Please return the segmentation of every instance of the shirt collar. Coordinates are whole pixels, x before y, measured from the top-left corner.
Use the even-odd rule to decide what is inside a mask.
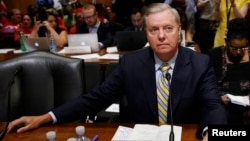
[[[171,66],[171,70],[173,70],[175,65],[176,60],[178,53],[178,49],[177,51],[173,57],[167,62],[164,62],[160,60],[158,56],[154,53],[155,65],[155,69],[156,71],[159,70],[159,69],[163,63],[167,63]]]
[[[97,21],[95,25],[92,27],[88,27],[91,28],[98,28],[100,25],[100,21]]]

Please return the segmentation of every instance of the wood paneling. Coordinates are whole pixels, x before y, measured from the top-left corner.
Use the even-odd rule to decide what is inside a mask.
[[[21,13],[26,13],[27,11],[28,4],[29,5],[35,4],[35,0],[4,0],[4,2],[6,5],[9,11],[14,8],[18,8],[23,12]]]
[[[14,8],[18,8],[23,12],[21,13],[26,13],[27,11],[28,4],[29,5],[35,4],[35,0],[4,0],[4,2],[6,5],[9,11]],[[104,6],[110,6],[112,2],[112,0],[96,0],[97,3],[103,3]],[[87,3],[91,3],[93,1],[91,0],[82,0],[83,4]]]

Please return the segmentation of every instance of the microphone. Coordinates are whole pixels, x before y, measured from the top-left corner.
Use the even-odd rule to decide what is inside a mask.
[[[170,89],[170,85],[169,86],[169,104],[170,108],[169,106],[171,121],[170,120],[171,124],[170,123],[171,127],[169,137],[169,141],[174,141],[174,137],[173,124],[172,108],[172,99],[171,101],[172,98]],[[165,77],[168,81],[169,83],[170,84],[171,75],[170,73],[166,73]]]
[[[7,98],[7,122],[4,128],[0,133],[0,141],[3,139],[7,131],[8,126],[10,121],[9,121],[11,117],[10,118],[11,108],[11,96],[10,92],[11,88],[14,83],[15,76],[20,72],[22,68],[20,66],[18,67],[14,70],[14,71],[13,75],[12,75],[10,80],[8,84],[6,89],[5,94],[5,95],[9,96]]]

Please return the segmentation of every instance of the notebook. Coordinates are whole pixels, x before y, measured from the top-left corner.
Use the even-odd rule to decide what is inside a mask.
[[[68,37],[68,46],[71,47],[90,47],[91,49],[92,54],[94,52],[98,52],[100,50],[99,47],[98,41],[98,37],[96,33],[85,33],[81,34],[69,34]]]
[[[146,33],[143,31],[117,31],[115,35],[116,42],[117,48],[118,50],[123,51],[136,50],[144,47],[147,42]]]
[[[37,50],[50,51],[50,46],[49,39],[46,37],[40,37],[38,38],[24,38],[24,44],[26,48],[26,51],[29,51],[27,52]]]

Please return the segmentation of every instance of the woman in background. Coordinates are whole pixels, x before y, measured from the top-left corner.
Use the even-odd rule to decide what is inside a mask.
[[[220,5],[219,11],[220,19],[220,24],[217,30],[214,41],[214,47],[224,46],[225,44],[225,40],[224,38],[226,34],[227,28],[227,24],[231,19],[238,18],[244,18],[246,15],[248,11],[248,7],[250,2],[250,0],[218,0]]]
[[[19,41],[20,37],[20,33],[21,31],[24,35],[24,36],[28,38],[33,30],[34,28],[34,23],[30,15],[28,14],[24,14],[22,17],[22,23],[18,26],[20,27],[16,29],[14,35],[14,41]]]
[[[58,23],[58,14],[56,10],[54,9],[46,9],[46,11],[45,12],[41,12],[39,13],[44,13],[44,15],[40,15],[40,17],[45,17],[46,20],[42,20],[40,19],[36,21],[35,22],[35,26],[33,31],[30,36],[30,38],[44,37],[48,37],[50,40],[50,38],[52,35],[57,46],[57,48],[63,48],[67,43],[67,30],[66,32],[65,28],[61,28]]]

